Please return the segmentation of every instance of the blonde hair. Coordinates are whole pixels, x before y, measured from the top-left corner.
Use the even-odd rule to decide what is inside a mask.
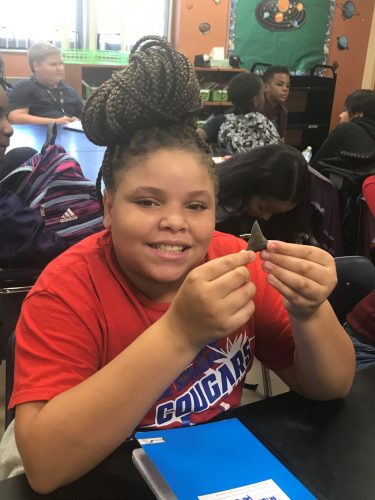
[[[28,52],[28,63],[33,74],[34,72],[34,67],[35,63],[41,64],[48,56],[53,55],[60,55],[61,53],[60,49],[49,43],[45,42],[41,42],[35,44],[31,46]]]

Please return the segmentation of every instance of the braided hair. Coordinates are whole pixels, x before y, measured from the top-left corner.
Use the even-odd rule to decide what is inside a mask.
[[[199,83],[193,68],[186,56],[176,50],[163,38],[156,36],[147,36],[140,39],[134,46],[131,52],[127,68],[115,73],[94,92],[87,101],[82,118],[83,129],[90,140],[96,144],[107,146],[97,181],[98,196],[102,202],[101,183],[102,178],[107,189],[115,188],[115,174],[117,170],[127,168],[134,157],[144,155],[161,148],[182,149],[194,152],[208,167],[216,186],[216,178],[209,148],[206,143],[199,138],[196,132],[196,116],[201,107]]]

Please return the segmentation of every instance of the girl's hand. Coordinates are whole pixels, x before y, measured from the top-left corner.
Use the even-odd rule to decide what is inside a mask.
[[[315,313],[331,293],[337,283],[336,267],[333,257],[328,253],[320,248],[276,241],[268,241],[267,249],[261,252],[261,257],[264,261],[263,268],[268,275],[268,282],[283,295],[285,299],[284,303],[289,313],[298,319],[303,320],[307,319]]]
[[[165,316],[173,331],[180,335],[196,350],[213,341],[229,334],[246,323],[254,311],[253,297],[255,293],[255,285],[249,281],[249,271],[246,266],[256,258],[254,252],[243,251],[238,253],[227,255],[208,262],[196,268],[189,273],[178,292]]]

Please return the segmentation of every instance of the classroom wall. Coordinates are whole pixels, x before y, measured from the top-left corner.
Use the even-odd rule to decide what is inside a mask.
[[[230,10],[230,0],[175,0],[173,7],[172,17],[173,21],[172,36],[172,41],[179,50],[187,55],[192,62],[194,62],[194,56],[198,54],[209,54],[213,47],[224,47],[226,56],[228,41],[228,33]],[[199,29],[200,23],[209,23],[211,27],[210,31],[204,35]]]
[[[332,32],[329,52],[328,63],[332,65],[335,61],[339,64],[336,89],[331,122],[331,128],[338,124],[338,116],[341,111],[346,95],[357,88],[361,88],[366,64],[371,67],[375,67],[368,62],[369,57],[374,57],[374,50],[369,46],[369,56],[368,51],[369,40],[374,38],[374,34],[371,29],[375,15],[374,1],[364,0],[355,0],[356,14],[350,19],[343,19],[342,7],[345,2],[336,2],[332,26]],[[173,43],[193,61],[196,54],[210,53],[212,48],[224,46],[227,51],[230,8],[230,0],[175,0],[172,13],[173,24],[171,35]],[[30,75],[26,53],[2,52],[6,70],[6,76],[11,77],[21,77]],[[347,36],[349,49],[345,50],[338,50],[337,41],[338,36]],[[199,30],[199,25],[204,22],[210,23],[211,29],[207,34],[202,34]]]
[[[373,18],[375,14],[374,2],[367,0],[355,0],[356,14],[350,19],[344,19],[343,14],[342,7],[336,3],[332,25],[331,40],[329,48],[328,64],[338,63],[336,91],[333,106],[331,121],[331,129],[339,122],[338,116],[342,111],[345,98],[351,92],[362,87],[363,76],[365,68],[366,58]],[[348,43],[348,49],[340,50],[337,45],[337,37],[346,36]],[[369,47],[374,58],[374,49]]]
[[[7,52],[2,49],[1,54],[3,58],[5,66],[5,73],[7,77],[24,77],[30,75],[30,69],[28,63],[27,56],[27,52],[22,52],[18,53],[14,51],[15,52]]]
[[[361,88],[365,69],[366,58],[371,32],[373,40],[374,36],[371,29],[375,12],[374,2],[367,0],[355,0],[355,15],[350,19],[344,19],[342,9],[345,2],[336,2],[332,24],[331,40],[329,48],[328,64],[338,63],[337,81],[331,121],[331,128],[335,127],[339,120],[338,116],[341,111],[346,95],[357,88]],[[178,48],[189,56],[193,62],[194,54],[209,53],[212,47],[225,44],[227,49],[227,41],[230,11],[229,0],[222,1],[220,5],[215,5],[215,0],[176,0],[176,8],[174,14],[174,23],[176,27],[173,40]],[[194,29],[197,25],[208,20],[211,24],[211,32],[207,35],[202,35]],[[347,36],[349,45],[349,50],[338,50],[337,41],[338,36]],[[375,57],[373,48],[369,47],[370,57]]]

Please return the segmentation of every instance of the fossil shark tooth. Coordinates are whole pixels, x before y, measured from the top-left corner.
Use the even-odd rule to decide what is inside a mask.
[[[251,231],[251,234],[248,242],[247,249],[256,252],[260,251],[266,248],[268,240],[265,238],[263,234],[257,221],[256,220],[253,224]]]

